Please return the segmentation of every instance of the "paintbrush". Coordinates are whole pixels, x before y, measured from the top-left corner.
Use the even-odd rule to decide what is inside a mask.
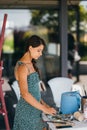
[[[44,122],[56,123],[66,124],[66,122],[64,121],[46,121]]]

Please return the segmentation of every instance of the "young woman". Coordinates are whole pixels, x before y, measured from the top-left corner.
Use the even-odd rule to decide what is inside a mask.
[[[56,114],[56,110],[53,108],[49,107],[43,102],[41,102],[41,97],[39,89],[39,75],[38,70],[35,64],[35,60],[37,60],[42,54],[43,50],[45,46],[45,43],[43,39],[38,36],[34,35],[27,39],[26,43],[26,50],[24,54],[21,59],[17,62],[15,69],[15,75],[16,79],[18,82],[20,89],[21,97],[18,103],[16,108],[16,112],[14,121],[13,130],[43,130],[46,126],[46,125],[42,119],[41,114],[43,111],[45,114],[49,114],[52,115]]]

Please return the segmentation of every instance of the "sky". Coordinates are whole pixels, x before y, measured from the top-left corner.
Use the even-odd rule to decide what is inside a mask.
[[[80,2],[80,5],[83,5],[87,10],[87,0]]]
[[[10,27],[17,27],[28,26],[30,22],[31,16],[29,10],[24,10],[26,9],[22,10],[18,9],[12,10],[7,10],[5,9],[1,10],[0,8],[0,28],[2,26],[2,22],[4,17],[4,14],[7,14],[7,19],[6,26],[9,26],[10,23]]]

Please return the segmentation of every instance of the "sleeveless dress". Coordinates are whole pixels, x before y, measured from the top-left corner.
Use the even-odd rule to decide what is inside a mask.
[[[20,100],[19,100],[17,105],[16,108],[15,116],[14,121],[13,130],[42,130],[45,126],[46,128],[46,125],[42,119],[41,115],[42,113],[43,112],[35,108],[28,103],[21,97],[20,96]],[[39,76],[37,72],[35,72],[31,73],[31,74],[27,76],[28,88],[29,92],[34,96],[36,100],[40,101],[41,97],[39,87]],[[23,64],[22,62],[18,62],[18,64]]]

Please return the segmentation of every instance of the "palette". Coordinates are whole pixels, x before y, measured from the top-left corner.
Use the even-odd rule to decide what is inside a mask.
[[[47,122],[54,123],[55,127],[58,128],[68,128],[74,126],[74,124],[72,120],[71,121],[71,116],[73,115],[69,115],[59,114],[54,116],[48,115],[47,114],[48,120]]]

